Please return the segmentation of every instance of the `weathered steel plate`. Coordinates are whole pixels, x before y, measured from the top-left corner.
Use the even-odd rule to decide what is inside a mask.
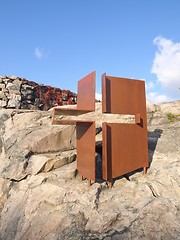
[[[148,165],[147,157],[146,138],[142,133],[140,125],[134,124],[127,124],[107,123],[103,123],[103,163],[102,162],[103,170],[103,178],[106,180],[110,180],[117,177],[140,168],[147,167]]]
[[[95,91],[96,79],[96,75],[95,71],[78,81],[78,87],[77,104],[77,109],[83,110],[94,111],[95,109]]]
[[[145,94],[145,85],[144,81],[131,79],[114,77],[103,74],[102,77],[102,109],[103,113],[122,114],[131,114],[135,115],[135,124],[131,124],[103,123],[103,175],[104,179],[112,180],[112,179],[137,169],[148,166],[148,156],[147,133],[146,103]]]
[[[138,114],[138,113],[142,115],[146,114],[145,88],[145,83],[144,81],[132,79],[107,76],[104,73],[102,76],[102,90],[103,94],[102,105],[103,111],[104,113],[125,114]]]
[[[77,137],[77,168],[80,174],[90,180],[94,180],[94,182],[96,178],[95,173],[96,169],[95,171],[95,122],[83,122],[75,124],[77,127],[76,131]]]

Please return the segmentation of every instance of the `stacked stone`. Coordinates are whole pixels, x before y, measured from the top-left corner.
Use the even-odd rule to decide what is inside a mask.
[[[0,108],[9,108],[24,109],[43,110],[47,110],[54,106],[58,106],[70,104],[75,104],[76,94],[68,90],[61,90],[61,89],[48,86],[41,85],[23,78],[15,77],[17,76],[0,76]]]

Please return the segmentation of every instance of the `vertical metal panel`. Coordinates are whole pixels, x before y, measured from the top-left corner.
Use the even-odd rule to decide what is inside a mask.
[[[102,76],[102,88],[104,96],[102,99],[102,110],[104,113],[121,114],[135,114],[135,124],[131,124],[103,123],[103,130],[104,131],[103,138],[103,179],[110,180],[117,177],[142,167],[148,167],[148,156],[147,133],[146,105],[145,92],[145,85],[144,81],[136,80],[132,79],[112,77],[104,74]]]
[[[104,122],[102,125],[102,173],[103,179],[108,180],[112,179],[112,147],[111,134],[110,130],[111,131],[110,127]]]
[[[147,159],[147,155],[146,148],[144,145],[145,141],[141,138],[141,133],[139,130],[139,126],[135,124],[125,124],[107,123],[103,123],[103,131],[107,132],[103,136],[103,178],[107,180],[111,180],[113,178],[120,176],[137,169],[148,166]],[[111,144],[106,144],[109,142]]]
[[[81,174],[87,178],[95,181],[96,178],[95,173],[96,169],[95,171],[95,122],[88,123],[86,122],[82,123],[82,122],[76,124],[77,128],[76,132],[77,136],[77,168],[80,174]]]
[[[109,106],[107,106],[107,105],[109,101],[106,100],[107,96],[106,97],[107,93],[107,88],[106,90],[107,86],[108,88],[106,79],[106,75],[105,72],[102,76],[102,112],[105,113],[107,112],[107,107],[109,110]],[[108,92],[110,92],[109,90]]]
[[[103,75],[103,85],[107,85],[102,87],[105,91],[106,96],[103,100],[104,109],[105,109],[104,113],[125,114],[134,114],[146,112],[145,91],[145,85],[144,81],[131,79],[114,77],[108,76]]]
[[[78,87],[77,104],[77,108],[81,110],[85,110],[94,111],[95,109],[95,87],[96,75],[95,71],[78,81]]]
[[[108,123],[104,122],[102,124],[102,175],[103,179],[108,180],[106,179],[110,178],[108,171],[108,159],[112,158],[111,157],[111,153],[109,157],[108,158],[108,154],[111,152],[107,150],[108,146],[108,141],[106,140],[110,139],[111,141],[110,136],[108,139],[107,136],[107,124]]]

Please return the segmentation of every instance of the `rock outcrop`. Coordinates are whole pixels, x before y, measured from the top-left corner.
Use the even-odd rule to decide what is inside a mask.
[[[27,79],[21,78],[14,76],[0,76],[0,108],[5,108],[24,109],[43,110],[47,110],[55,106],[59,106],[69,104],[75,104],[76,94],[68,90],[62,90],[58,88],[38,84],[32,81],[28,81]]]
[[[139,170],[121,177],[115,181],[113,188],[109,189],[105,182],[94,183],[89,188],[86,180],[81,181],[76,168],[76,157],[75,126],[51,126],[51,111],[42,111],[3,109],[0,112],[1,142],[0,171],[0,208],[1,212],[0,225],[0,239],[5,240],[50,240],[63,239],[67,240],[92,239],[114,240],[118,239],[137,239],[148,240],[154,239],[177,240],[180,235],[180,146],[180,100],[164,105],[151,105],[148,114],[149,169],[144,177],[141,170]],[[101,106],[99,102],[96,106],[96,113],[90,113],[92,118],[97,118],[97,141],[101,140]],[[133,121],[133,118],[119,116],[118,121]],[[113,117],[108,115],[103,117],[111,121]],[[169,113],[173,114],[174,118],[169,118]],[[90,116],[84,114],[83,119]]]

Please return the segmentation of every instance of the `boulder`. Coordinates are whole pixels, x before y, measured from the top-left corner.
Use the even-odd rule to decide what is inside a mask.
[[[28,174],[32,175],[37,174],[41,172],[47,172],[63,167],[63,166],[73,162],[76,158],[76,155],[74,150],[70,150],[70,151],[61,152],[56,154],[48,154],[32,155],[29,160],[28,162],[28,166],[26,170]]]
[[[20,104],[21,98],[20,92],[13,93],[15,92],[11,93],[11,91],[9,95],[8,94],[8,99],[9,99],[7,107],[10,108],[14,108],[19,109],[20,108]]]

